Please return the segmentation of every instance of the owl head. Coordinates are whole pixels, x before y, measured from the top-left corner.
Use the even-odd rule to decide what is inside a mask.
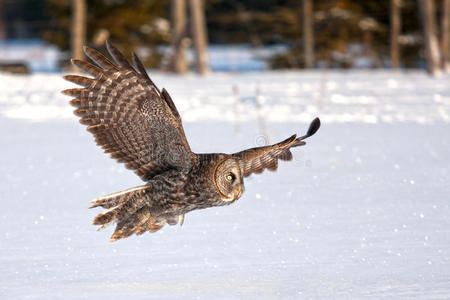
[[[243,172],[237,160],[233,158],[228,158],[218,163],[215,169],[214,174],[214,180],[217,191],[222,201],[227,202],[233,202],[240,198],[240,197],[244,191],[243,177]]]

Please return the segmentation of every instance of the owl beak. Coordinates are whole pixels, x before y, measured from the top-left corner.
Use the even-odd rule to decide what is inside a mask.
[[[238,200],[241,196],[244,191],[244,187],[242,185],[238,187],[238,190],[237,194],[233,200],[234,201]]]
[[[237,201],[241,196],[244,190],[244,188],[243,186],[239,186],[236,193],[231,197],[229,198],[223,197],[222,199],[223,201],[231,203]]]

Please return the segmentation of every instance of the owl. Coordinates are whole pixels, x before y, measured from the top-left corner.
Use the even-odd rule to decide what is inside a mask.
[[[72,63],[91,76],[66,75],[65,79],[82,87],[63,90],[64,94],[74,97],[69,103],[75,107],[74,114],[80,118],[80,123],[86,126],[98,145],[113,158],[135,172],[144,181],[143,185],[96,198],[90,208],[101,207],[105,209],[94,218],[93,223],[101,229],[115,222],[117,227],[111,237],[111,242],[128,237],[133,234],[140,235],[146,232],[156,232],[166,224],[172,225],[183,224],[185,214],[191,211],[210,207],[228,205],[239,199],[244,191],[244,178],[254,173],[260,173],[267,169],[274,171],[278,166],[278,160],[292,160],[291,148],[305,145],[304,140],[316,133],[320,126],[319,118],[313,120],[306,134],[300,137],[293,135],[285,140],[273,145],[253,148],[232,154],[216,153],[199,154],[192,152],[185,135],[180,116],[168,92],[164,89],[160,90],[149,77],[142,63],[134,53],[132,57],[133,65],[108,41],[106,46],[112,61],[92,48],[84,47],[85,53],[94,63],[73,59]]]

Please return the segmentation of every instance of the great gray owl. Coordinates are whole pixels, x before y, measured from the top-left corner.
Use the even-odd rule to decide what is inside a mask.
[[[277,144],[249,149],[229,155],[220,153],[198,154],[192,152],[185,136],[180,116],[171,98],[165,89],[159,90],[148,76],[143,65],[133,53],[133,67],[113,45],[107,42],[107,49],[114,62],[108,59],[96,50],[85,47],[84,52],[96,65],[80,60],[71,61],[94,78],[71,75],[64,76],[65,79],[84,87],[64,90],[64,94],[76,97],[69,103],[76,107],[75,114],[81,118],[80,123],[88,126],[87,130],[92,133],[97,144],[113,158],[135,172],[146,184],[94,199],[91,208],[99,206],[107,209],[95,217],[92,224],[100,226],[99,230],[114,222],[118,223],[110,241],[114,241],[135,234],[140,235],[147,231],[154,232],[161,228],[167,223],[171,225],[182,224],[185,214],[193,210],[215,206],[228,205],[239,199],[244,191],[243,179],[253,173],[261,173],[264,169],[277,170],[278,160],[292,160],[290,148],[305,145],[304,139],[314,134],[321,125],[317,117],[311,124],[306,135],[298,138],[294,135]]]

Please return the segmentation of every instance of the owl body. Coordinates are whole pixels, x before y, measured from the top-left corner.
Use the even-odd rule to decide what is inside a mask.
[[[254,173],[260,173],[267,169],[273,171],[277,169],[279,160],[292,160],[291,148],[305,145],[304,139],[313,136],[320,126],[319,118],[314,119],[305,135],[299,137],[295,135],[277,144],[253,148],[232,154],[217,153],[199,154],[192,152],[185,135],[180,116],[167,90],[159,90],[150,78],[140,60],[133,54],[133,65],[112,45],[107,41],[107,49],[113,59],[113,62],[94,49],[84,47],[85,53],[95,64],[79,60],[71,60],[75,65],[94,77],[86,77],[75,75],[68,75],[63,77],[83,87],[66,90],[62,93],[75,97],[69,103],[77,108],[74,112],[93,135],[96,142],[106,153],[132,170],[146,183],[123,191],[95,198],[91,207],[102,207],[106,209],[94,218],[93,224],[100,225],[100,229],[116,222],[116,228],[111,238],[114,241],[131,235],[157,231],[166,224],[173,225],[183,223],[185,214],[193,210],[217,206],[229,205],[239,199],[244,191],[244,178]]]
[[[239,199],[244,189],[242,172],[238,166],[238,162],[233,159],[230,155],[222,154],[198,154],[196,161],[192,168],[185,172],[177,170],[172,170],[156,176],[147,182],[151,189],[151,196],[147,199],[151,208],[152,213],[159,216],[168,214],[179,215],[185,214],[195,209],[199,209],[217,206],[228,205]],[[232,163],[228,161],[234,161],[236,168],[227,168],[224,172],[220,165]],[[220,183],[220,177],[224,177],[225,183]],[[231,176],[231,180],[227,179],[227,176]]]

